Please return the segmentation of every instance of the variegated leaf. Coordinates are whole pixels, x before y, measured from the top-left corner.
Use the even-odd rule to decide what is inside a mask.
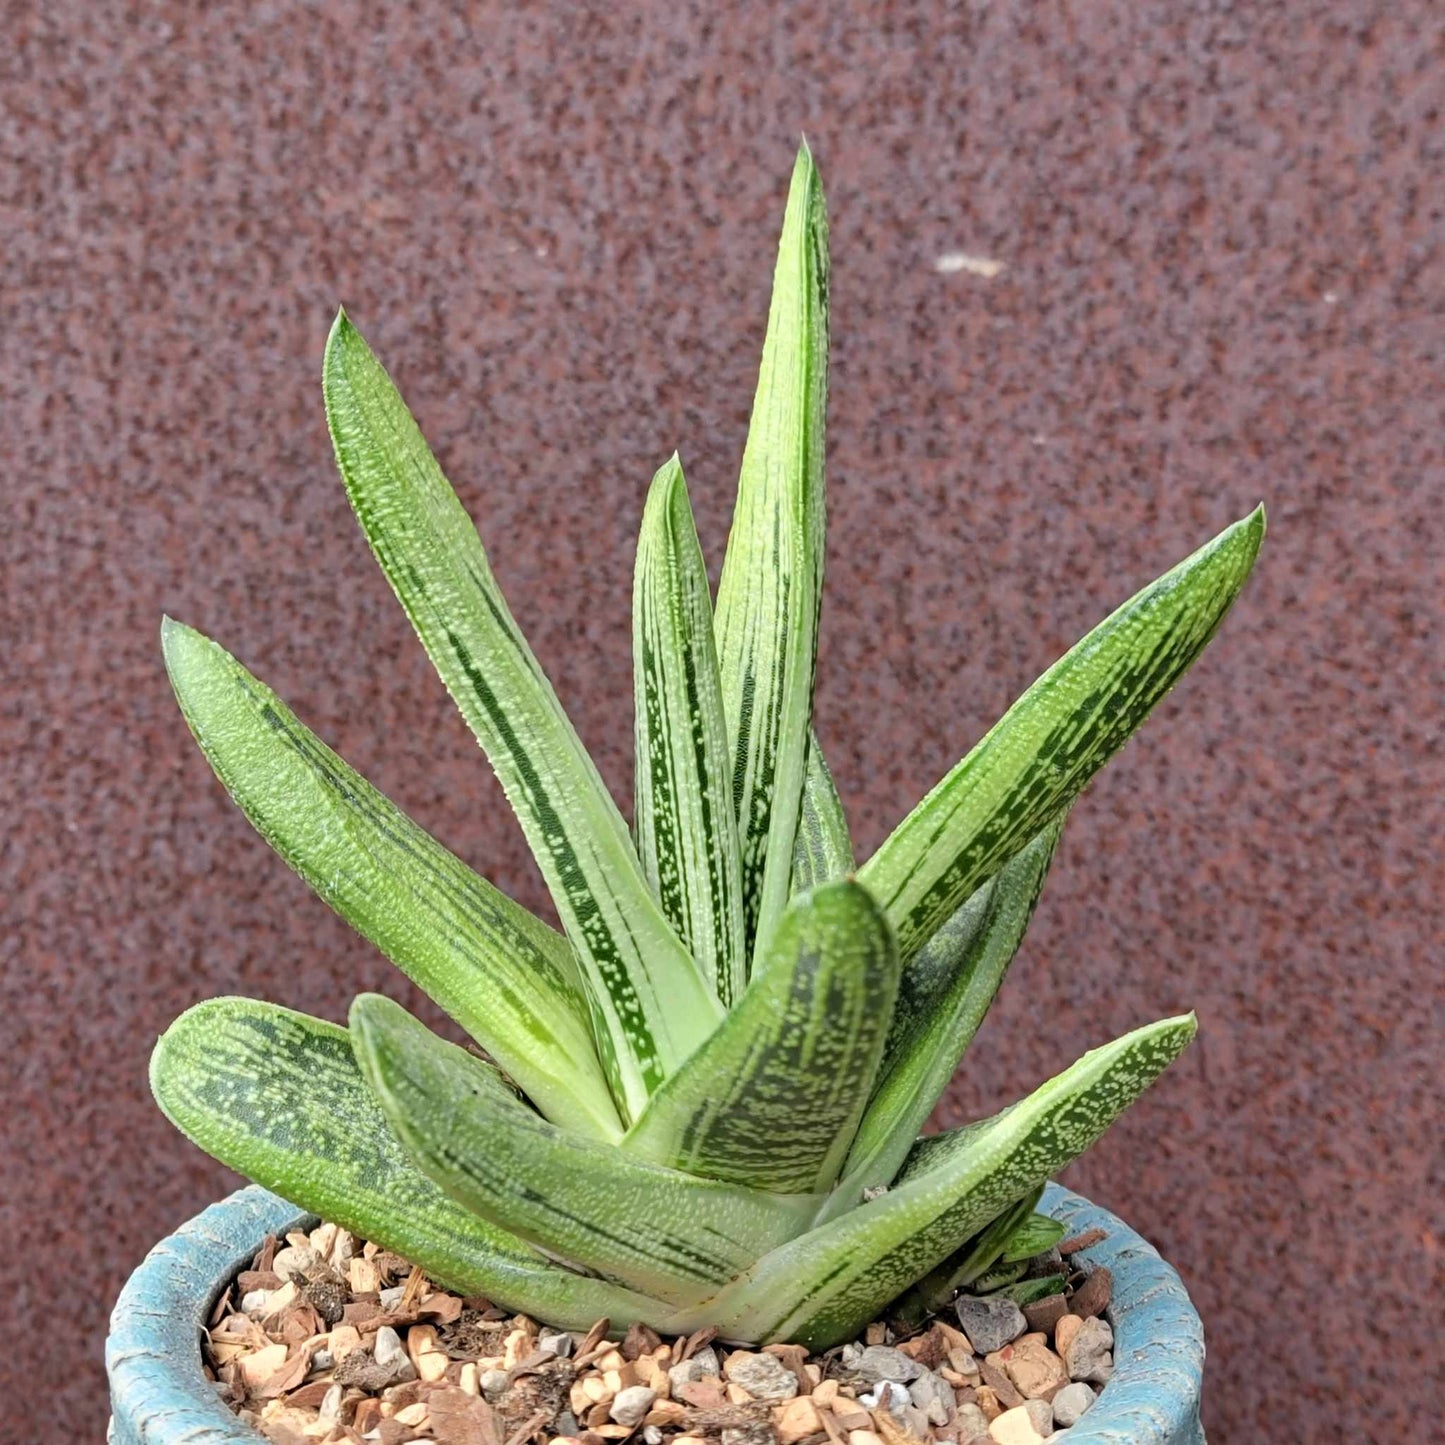
[[[635,835],[643,869],[658,894],[663,910],[726,1006],[743,990],[747,969],[736,814],[707,575],[680,463],[675,455],[655,475],[643,515],[634,583],[634,642],[636,757]]]
[[[960,1288],[973,1284],[1002,1261],[1011,1264],[1015,1261],[1003,1259],[1007,1245],[1035,1218],[1053,1226],[1056,1221],[1032,1214],[1044,1190],[1041,1184],[1007,1208],[903,1294],[889,1309],[890,1318],[895,1316],[913,1328],[920,1328],[926,1318],[942,1309]],[[1062,1226],[1059,1232],[1050,1236],[1043,1250],[1062,1236]]]
[[[884,915],[860,885],[847,882],[826,885],[797,900],[783,915],[745,993],[716,1032],[660,1089],[622,1144],[633,1155],[694,1173],[782,1193],[811,1193],[829,1188],[847,1151],[872,1086],[892,1012],[898,976],[897,953]]]
[[[337,912],[376,945],[490,1053],[552,1118],[605,1139],[619,1138],[621,1127],[592,1044],[583,987],[567,940],[487,883],[398,809],[306,728],[276,695],[210,639],[168,618],[162,630],[166,664],[184,715],[217,775],[263,837]]]
[[[347,317],[339,314],[327,346],[324,375],[327,416],[342,476],[366,537],[443,679],[481,742],[525,831],[589,983],[599,1052],[623,1113],[639,1112],[652,1088],[708,1034],[723,1010],[660,909],[637,858],[628,829],[501,596],[478,535],[391,381]]]
[[[459,1203],[557,1257],[670,1303],[694,1303],[803,1225],[816,1201],[783,1199],[642,1163],[622,1151],[552,1126],[515,1097],[486,1063],[435,1036],[393,1002],[375,995],[361,995],[352,1006],[349,1024],[359,1064],[401,1142],[422,1171]]]
[[[665,1307],[625,1289],[557,1267],[519,1239],[458,1206],[421,1173],[406,1156],[360,1076],[346,1030],[302,1014],[248,999],[226,998],[205,1002],[184,1013],[159,1040],[151,1061],[151,1086],[165,1115],[206,1152],[289,1201],[405,1256],[440,1284],[464,1294],[482,1294],[501,1305],[568,1328],[586,1328],[598,1318],[664,1318]]]
[[[865,1190],[891,1182],[975,1035],[1024,936],[1064,823],[1060,817],[1009,861],[997,876],[972,896],[902,971],[897,1007],[876,1092],[862,1121],[840,1184],[824,1215],[829,1218],[859,1203]]]
[[[733,753],[733,789],[739,825],[745,922],[756,960],[788,897],[808,740],[823,570],[824,518],[824,416],[826,400],[828,262],[826,212],[820,180],[806,145],[795,166],[777,258],[770,313],[733,522],[718,592],[716,630],[724,700]]]
[[[1262,508],[1231,527],[1134,597],[1075,646],[1023,695],[975,748],[921,802],[858,873],[887,908],[906,963],[966,898],[1083,789],[1091,776],[1118,750],[1207,644],[1251,570],[1264,530]]]
[[[836,786],[815,735],[810,735],[800,812],[794,846],[791,893],[796,895],[827,882],[836,881],[852,874],[856,867],[850,834]]]
[[[980,1125],[920,1142],[889,1192],[771,1252],[731,1286],[680,1323],[712,1322],[725,1338],[790,1340],[818,1351],[859,1332],[886,1304],[945,1258],[981,1226],[1078,1155],[1165,1069],[1195,1034],[1195,1019],[1191,1014],[1147,1026],[1087,1055],[1027,1098]]]

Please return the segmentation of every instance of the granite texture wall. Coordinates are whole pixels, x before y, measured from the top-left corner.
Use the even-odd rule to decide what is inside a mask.
[[[1120,1030],[1188,1005],[1200,1010],[1201,1041],[1066,1179],[1126,1216],[1183,1270],[1210,1330],[1207,1421],[1217,1440],[1389,1440],[1420,1437],[1440,1258],[1441,656],[1441,12],[1420,0],[1028,5],[123,5],[7,5],[0,68],[0,421],[3,611],[0,1059],[4,1059],[0,1399],[27,1402],[27,1439],[100,1439],[103,1323],[121,1279],[154,1239],[234,1183],[164,1123],[147,1098],[144,1063],[155,1035],[190,1000],[240,990],[339,1018],[351,994],[400,980],[271,856],[216,785],[170,700],[156,638],[162,611],[213,632],[369,776],[507,891],[545,907],[519,831],[364,548],[333,473],[317,387],[321,342],[342,300],[394,370],[488,539],[498,575],[609,782],[630,793],[629,569],[645,481],[681,447],[711,561],[720,559],[753,381],[783,190],[800,130],[822,161],[833,213],[835,347],[829,444],[832,515],[817,717],[864,854],[1042,667],[1125,596],[1263,497],[1272,525],[1258,574],[1207,656],[1078,807],[1028,945],[943,1111],[949,1123],[994,1106]],[[998,261],[992,276],[944,258]]]

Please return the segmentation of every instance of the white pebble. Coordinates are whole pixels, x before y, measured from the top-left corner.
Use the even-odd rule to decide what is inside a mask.
[[[374,1352],[374,1357],[378,1365],[388,1365],[399,1359],[407,1358],[405,1348],[396,1330],[390,1326],[383,1326],[378,1330]]]

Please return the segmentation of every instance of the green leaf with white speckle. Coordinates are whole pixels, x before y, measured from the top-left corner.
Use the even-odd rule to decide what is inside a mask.
[[[841,882],[820,887],[791,904],[782,917],[745,993],[709,1040],[661,1088],[621,1145],[629,1153],[691,1172],[784,1193],[815,1193],[829,1188],[848,1149],[872,1087],[892,1013],[898,978],[897,954],[885,916],[857,883]]]
[[[362,994],[351,1007],[350,1025],[357,1058],[392,1127],[420,1169],[459,1203],[560,1258],[669,1303],[690,1303],[713,1291],[769,1248],[796,1233],[812,1212],[814,1200],[780,1198],[642,1163],[620,1150],[552,1126],[515,1097],[486,1063],[435,1036],[389,999]]]
[[[375,944],[492,1055],[551,1117],[603,1138],[618,1138],[622,1130],[594,1050],[583,986],[567,941],[480,877],[417,825],[307,729],[276,695],[213,641],[167,618],[162,633],[166,664],[183,713],[217,775],[263,837],[338,913]]]
[[[200,1147],[226,1165],[299,1206],[403,1255],[440,1284],[464,1294],[481,1294],[498,1303],[567,1328],[584,1329],[601,1316],[623,1319],[663,1313],[652,1301],[607,1283],[563,1270],[514,1236],[459,1207],[422,1174],[407,1157],[361,1077],[346,1029],[253,999],[221,998],[197,1005],[178,1018],[156,1044],[151,1063],[151,1087],[165,1115]]]
[[[794,846],[791,893],[796,895],[825,883],[840,880],[852,874],[856,866],[850,834],[836,786],[815,736],[810,735],[810,739],[798,825]]]
[[[898,1002],[877,1090],[869,1105],[826,1217],[856,1205],[866,1189],[889,1183],[903,1162],[983,1020],[1022,941],[1064,823],[1061,817],[1017,854],[946,923],[902,972]]]
[[[965,900],[1082,790],[1090,778],[1124,743],[1205,647],[1250,573],[1264,532],[1264,515],[1262,508],[1229,528],[1118,609],[1037,680],[971,752],[923,799],[858,873],[888,910],[906,963]]]
[[[716,632],[725,706],[733,751],[733,790],[738,819],[745,921],[755,960],[788,899],[808,742],[823,572],[824,518],[824,416],[826,403],[828,262],[826,213],[820,179],[806,145],[796,161],[777,257],[770,313],[731,530],[717,597]]]
[[[889,1302],[945,1258],[982,1225],[1080,1154],[1179,1054],[1196,1032],[1194,1016],[1188,1015],[1149,1025],[1090,1053],[1023,1100],[981,1124],[920,1141],[889,1192],[773,1251],[706,1306],[706,1319],[726,1338],[791,1340],[819,1350],[856,1334]]]
[[[747,968],[736,813],[707,576],[680,463],[675,455],[655,474],[644,511],[636,562],[634,590],[634,645],[636,760],[635,834],[643,868],[671,922],[726,1006],[743,990]]]
[[[341,473],[363,531],[430,656],[491,762],[523,827],[590,986],[596,1041],[620,1110],[635,1115],[662,1079],[706,1037],[723,1013],[715,995],[663,914],[643,871],[624,821],[505,603],[475,529],[389,377],[346,316],[339,315],[327,345],[323,377],[327,416]]]

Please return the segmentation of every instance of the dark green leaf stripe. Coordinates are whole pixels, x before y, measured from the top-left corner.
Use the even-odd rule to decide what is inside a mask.
[[[707,1318],[725,1338],[791,1340],[821,1350],[860,1331],[890,1301],[953,1252],[970,1235],[1087,1148],[1185,1047],[1195,1033],[1195,1019],[1189,1015],[1152,1024],[1090,1053],[1021,1102],[981,1125],[920,1143],[890,1192],[772,1252],[706,1307]]]
[[[165,1115],[207,1153],[297,1205],[404,1255],[440,1284],[570,1328],[584,1328],[601,1316],[622,1319],[658,1312],[647,1299],[609,1284],[562,1270],[518,1239],[455,1205],[409,1161],[360,1076],[345,1029],[253,999],[210,1000],[184,1013],[159,1040],[151,1061],[151,1086]]]
[[[733,751],[733,787],[739,825],[745,919],[755,958],[787,901],[808,741],[823,567],[824,521],[824,418],[826,399],[828,263],[826,215],[821,182],[805,145],[795,166],[778,254],[768,326],[732,526],[718,594],[716,628],[724,700]]]
[[[665,1074],[700,1043],[722,1013],[716,997],[664,916],[642,870],[625,823],[505,605],[475,529],[386,373],[344,315],[339,315],[328,343],[323,374],[327,416],[341,472],[365,535],[439,672],[486,752],[528,837],[589,984],[599,1047],[623,1112],[636,1113]]]
[[[640,1163],[622,1152],[552,1126],[515,1097],[486,1063],[436,1037],[397,1005],[376,995],[361,995],[351,1007],[350,1026],[359,1064],[398,1136],[421,1170],[459,1203],[563,1259],[672,1303],[693,1302],[732,1276],[768,1248],[795,1233],[810,1211],[809,1200],[783,1200]]]
[[[997,875],[964,904],[902,972],[899,995],[877,1091],[860,1126],[842,1181],[828,1210],[828,1218],[858,1203],[864,1190],[891,1181],[977,1031],[1022,940],[1038,898],[1063,825],[1059,817],[1009,861]]]
[[[643,869],[658,894],[663,910],[726,1006],[740,993],[747,975],[737,828],[732,796],[730,759],[713,630],[713,612],[707,577],[680,462],[675,455],[654,476],[642,522],[634,584],[634,652],[636,740],[636,838]]]
[[[931,791],[858,873],[887,909],[906,962],[965,899],[1082,789],[1092,775],[1118,750],[1207,644],[1251,570],[1265,529],[1262,508],[1228,529],[1133,598],[1074,647],[1025,693],[975,748]]]
[[[640,1157],[688,1171],[782,1193],[811,1193],[829,1188],[847,1152],[878,1066],[897,987],[897,956],[885,916],[861,886],[847,882],[827,885],[801,898],[784,913],[766,955],[743,996],[717,1031],[661,1088],[622,1146]]]
[[[570,947],[560,935],[487,883],[392,804],[304,726],[276,695],[210,639],[168,618],[162,629],[168,671],[186,719],[216,773],[262,836],[338,913],[381,949],[497,1060],[551,1116],[604,1138],[620,1137],[621,1128],[593,1048],[584,993]]]
[[[810,736],[800,813],[794,847],[791,890],[794,895],[850,875],[856,867],[851,839],[842,806],[832,776],[814,735]]]

